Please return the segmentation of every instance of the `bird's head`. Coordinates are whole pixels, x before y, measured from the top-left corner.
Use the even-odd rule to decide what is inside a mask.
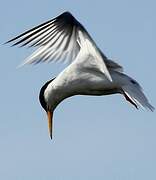
[[[52,138],[53,121],[53,111],[55,111],[51,108],[50,107],[45,97],[45,91],[48,86],[55,78],[54,78],[50,80],[43,85],[40,91],[39,96],[39,100],[41,105],[46,112],[47,113],[48,121],[48,127],[51,140]]]

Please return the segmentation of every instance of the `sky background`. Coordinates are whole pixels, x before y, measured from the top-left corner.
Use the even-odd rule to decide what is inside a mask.
[[[73,0],[42,1],[34,0],[20,1],[22,0],[6,0],[1,2],[0,11],[0,20],[1,24],[0,33],[0,51],[1,55],[0,66],[0,80],[1,84],[0,99],[0,179],[7,180],[52,180],[101,180],[105,179],[110,180],[156,180],[156,112],[150,112],[143,110],[137,110],[132,106],[120,95],[105,96],[101,97],[77,96],[67,99],[60,104],[57,108],[54,115],[54,137],[52,141],[49,139],[47,128],[47,118],[45,113],[41,107],[38,100],[38,96],[40,89],[44,83],[58,74],[65,66],[60,64],[45,64],[34,66],[25,66],[19,69],[16,68],[34,49],[21,48],[15,47],[11,48],[7,45],[1,45],[6,41],[22,32],[54,17],[67,10],[73,13],[74,16],[84,25],[98,45],[108,57],[115,60],[124,67],[126,73],[134,78],[143,86],[144,90],[152,105],[156,107],[156,76],[155,72],[156,62],[156,23],[155,19],[156,15],[156,1],[152,0],[120,0],[116,1],[112,0],[107,1]]]

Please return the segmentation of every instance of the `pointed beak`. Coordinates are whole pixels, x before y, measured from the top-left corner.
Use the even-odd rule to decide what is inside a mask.
[[[50,137],[52,140],[52,136],[53,124],[53,112],[52,112],[48,110],[47,112],[48,122],[48,128]]]

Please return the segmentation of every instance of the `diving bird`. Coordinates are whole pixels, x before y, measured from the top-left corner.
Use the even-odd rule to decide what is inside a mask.
[[[79,21],[69,12],[65,12],[55,18],[33,28],[10,40],[6,42],[9,43],[13,42],[12,46],[13,45],[19,45],[24,46],[28,45],[31,47],[37,47],[37,50],[29,56],[23,64],[37,64],[41,62],[45,62],[68,61],[70,64],[56,77],[50,80],[44,84],[40,91],[39,96],[40,103],[43,108],[46,112],[48,117],[48,125],[49,133],[52,140],[53,118],[53,113],[58,104],[65,99],[72,96],[77,95],[97,95],[95,96],[114,94],[118,93],[124,96],[127,101],[128,101],[137,108],[141,106],[142,107],[153,111],[154,107],[150,104],[148,100],[144,94],[141,87],[138,82],[124,73],[122,66],[112,60],[108,59],[104,54],[98,47],[87,31]]]

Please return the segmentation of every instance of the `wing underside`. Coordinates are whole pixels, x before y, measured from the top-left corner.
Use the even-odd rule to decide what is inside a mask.
[[[33,28],[10,40],[6,43],[13,43],[13,46],[20,45],[21,47],[25,46],[34,47],[38,47],[26,60],[23,64],[36,64],[42,62],[49,62],[66,61],[70,63],[75,60],[81,49],[85,47],[86,49],[94,58],[96,60],[97,66],[101,72],[105,74],[109,80],[112,80],[109,72],[108,67],[111,63],[105,61],[108,61],[105,55],[101,53],[101,52],[84,27],[73,17],[71,13],[65,12],[55,18]],[[85,57],[84,60],[85,62]]]

